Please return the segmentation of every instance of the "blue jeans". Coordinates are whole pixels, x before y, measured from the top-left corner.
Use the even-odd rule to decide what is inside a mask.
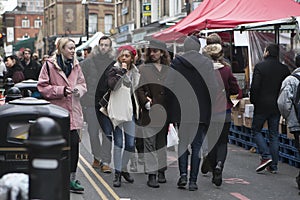
[[[196,182],[198,177],[200,162],[201,160],[200,151],[204,137],[207,131],[207,127],[203,124],[190,124],[186,123],[188,124],[181,124],[179,130],[179,143],[178,147],[179,167],[180,175],[187,175],[188,165],[188,156],[189,154],[188,147],[190,143],[191,145],[192,154],[191,152],[190,176],[189,181],[192,182]]]
[[[85,116],[85,120],[87,121],[88,125],[88,132],[89,132],[91,148],[93,156],[98,160],[108,164],[111,162],[112,134],[113,128],[109,118],[101,113],[97,113],[94,106],[90,106],[85,109],[84,108]],[[100,124],[104,134],[102,136],[102,145],[100,142],[99,134],[100,126]],[[96,113],[99,116],[98,117],[99,121],[100,119],[100,123],[97,119]]]
[[[272,162],[271,166],[273,170],[277,170],[278,161],[279,157],[279,135],[278,128],[279,124],[280,116],[279,114],[255,114],[253,118],[252,127],[252,132],[258,148],[259,152],[261,155],[262,159],[268,159],[272,158]],[[269,147],[264,137],[261,132],[263,125],[266,120],[268,121],[268,129],[269,135],[268,133],[269,141]]]
[[[128,122],[124,122],[117,126],[113,134],[114,136],[114,164],[115,170],[116,172],[127,171],[127,165],[130,157],[133,152],[134,154],[135,146],[134,140],[135,136],[135,125],[134,121],[130,121]],[[124,151],[123,148],[123,132],[124,130],[125,146]]]

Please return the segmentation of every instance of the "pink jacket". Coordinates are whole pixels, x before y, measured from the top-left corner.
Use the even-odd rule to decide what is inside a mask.
[[[75,59],[73,66],[72,71],[68,78],[67,78],[65,74],[62,70],[58,65],[56,59],[56,55],[48,60],[49,73],[46,66],[46,61],[43,65],[39,76],[38,83],[37,87],[42,96],[51,103],[60,106],[65,109],[69,111],[70,115],[70,130],[81,129],[83,125],[83,117],[82,108],[80,102],[80,98],[86,93],[87,89],[85,79],[78,61]],[[70,87],[72,91],[76,88],[79,92],[79,98],[71,94],[65,97],[64,94],[64,87]],[[48,78],[50,74],[50,79]]]

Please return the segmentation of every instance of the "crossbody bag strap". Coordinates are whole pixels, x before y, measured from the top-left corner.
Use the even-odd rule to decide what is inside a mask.
[[[50,75],[50,71],[48,63],[48,61],[46,61],[46,67],[49,79],[49,85],[51,82]]]

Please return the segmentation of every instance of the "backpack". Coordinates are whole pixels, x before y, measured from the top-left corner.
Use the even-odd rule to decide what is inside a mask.
[[[297,119],[300,124],[300,75],[296,74],[292,74],[292,76],[296,77],[299,81],[299,83],[297,87],[296,97],[295,95],[294,99],[293,103]],[[300,153],[299,140],[299,134],[297,133],[294,134],[295,142],[295,146],[298,150]],[[299,178],[299,187],[300,185],[300,176]]]

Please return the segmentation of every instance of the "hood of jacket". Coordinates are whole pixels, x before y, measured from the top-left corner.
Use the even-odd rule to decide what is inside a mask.
[[[60,66],[58,64],[57,57],[57,53],[56,53],[49,59],[47,60],[51,62],[55,65],[54,66],[59,70],[62,70]],[[73,64],[73,67],[80,64],[79,63],[79,62],[75,57],[72,64]]]
[[[214,71],[215,70],[217,70],[223,68],[225,65],[219,62],[213,62]]]

